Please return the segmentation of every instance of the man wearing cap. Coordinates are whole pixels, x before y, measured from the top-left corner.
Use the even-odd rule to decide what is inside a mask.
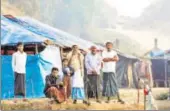
[[[107,97],[107,101],[105,102],[109,103],[110,102],[110,98],[113,96],[117,95],[118,101],[119,103],[120,101],[123,105],[124,101],[121,100],[119,94],[118,87],[116,79],[116,63],[119,59],[116,52],[112,50],[113,46],[114,45],[110,42],[107,42],[106,45],[106,51],[105,49],[102,53],[103,65],[103,90],[102,95]]]
[[[93,46],[89,49],[91,49],[91,52],[86,55],[85,60],[85,66],[87,70],[87,92],[88,98],[92,97],[96,97],[96,101],[99,103],[101,103],[99,99],[100,93],[99,95],[100,91],[100,74],[101,64],[102,60],[100,55],[98,54],[97,53],[97,48],[94,46]]]

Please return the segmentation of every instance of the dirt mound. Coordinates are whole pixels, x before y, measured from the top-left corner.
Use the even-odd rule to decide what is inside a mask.
[[[131,104],[125,103],[127,104],[122,104],[114,102],[107,104],[104,102],[103,102],[100,104],[93,101],[92,101],[90,106],[88,106],[80,102],[79,102],[76,104],[72,104],[72,102],[65,103],[59,104],[54,103],[50,104],[49,99],[39,98],[41,99],[30,99],[26,102],[21,101],[23,100],[18,100],[17,103],[14,103],[13,100],[6,100],[2,101],[2,110],[24,110],[28,109],[33,110],[50,110],[48,109],[55,110],[67,110],[65,109],[80,110],[82,109],[87,110],[141,110],[143,109],[143,105],[141,104]]]

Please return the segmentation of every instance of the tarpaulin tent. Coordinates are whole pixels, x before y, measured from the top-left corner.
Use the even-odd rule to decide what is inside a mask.
[[[21,27],[15,23],[3,16],[1,16],[1,45],[11,44],[18,43],[20,41],[26,43],[33,43],[42,42],[47,39],[48,38],[46,38],[42,36],[40,36],[27,30],[22,27]]]
[[[60,70],[60,74],[62,77],[61,66],[61,60],[59,48],[57,47],[48,46],[45,50],[38,54],[34,55],[28,55],[27,59],[26,70],[26,96],[28,97],[35,98],[40,97],[44,97],[43,91],[45,82],[44,82],[46,74],[50,74],[51,68],[55,66],[59,68]],[[2,99],[11,98],[13,98],[14,92],[14,74],[12,70],[11,63],[12,56],[8,55],[3,55],[1,56],[2,62],[1,78],[2,88],[1,86],[2,90],[1,95]]]
[[[156,84],[161,84],[163,86],[168,86],[168,80],[170,80],[170,56],[166,56],[166,55],[163,57],[157,57],[151,58],[152,66],[153,78]]]
[[[44,84],[45,76],[50,73],[52,67],[55,66],[59,68],[61,77],[62,77],[61,64],[61,59],[59,47],[49,46],[45,48],[45,50],[38,54],[34,55],[28,55],[27,59],[26,70],[26,96],[29,97],[44,97],[43,91],[44,87]],[[18,43],[20,41],[26,43],[40,43],[47,39],[47,38],[44,37],[25,29],[26,28],[21,27],[17,24],[16,23],[11,21],[3,16],[1,16],[1,44],[4,45],[9,45]],[[14,96],[14,76],[11,65],[11,59],[12,59],[11,55],[1,55],[2,63],[1,77],[2,89],[1,95],[2,99],[11,98]]]
[[[121,53],[118,52],[118,55],[120,59],[117,63],[116,66],[116,72],[117,80],[119,87],[127,87],[136,88],[137,86],[137,75],[135,75],[135,73],[133,71],[133,64],[138,61],[138,58],[134,56],[129,55]],[[130,72],[128,71],[131,70]]]
[[[56,29],[32,19],[28,18],[10,18],[2,16],[1,17],[1,41],[2,45],[6,45],[15,44],[21,41],[25,43],[40,43],[47,39],[54,41],[57,44],[62,47],[62,46],[66,46],[70,47],[73,45],[77,44],[82,49],[86,50],[93,45],[97,46],[97,47],[102,49],[102,47],[98,46],[93,43],[71,35],[60,30]],[[58,67],[61,71],[61,58],[59,47],[49,46],[47,47],[46,47],[44,51],[43,51],[38,54],[32,55],[28,55],[27,65],[26,66],[26,84],[27,92],[26,96],[29,97],[44,97],[43,91],[44,85],[45,76],[50,73],[52,67],[54,66]],[[2,73],[1,71],[2,77],[2,91],[1,96],[3,99],[8,98],[12,98],[13,96],[14,75],[11,66],[11,55],[1,55],[2,61]],[[131,58],[131,57],[124,54],[119,53],[120,58],[121,60],[119,61],[117,66],[118,78],[118,79],[123,82],[118,83],[122,85],[119,86],[126,86],[127,81],[127,70],[128,64],[132,64],[136,58]],[[62,72],[59,73],[62,77]]]
[[[7,18],[12,21],[19,26],[31,32],[36,33],[36,34],[47,38],[48,39],[55,41],[56,44],[62,46],[66,46],[71,47],[71,46],[76,44],[77,45],[82,49],[85,50],[89,49],[91,46],[95,46],[99,49],[103,48],[93,43],[80,38],[81,37],[76,37],[70,34],[58,29],[52,27],[48,25],[42,23],[34,19],[27,17],[16,17],[14,18]]]
[[[170,57],[170,49],[168,50],[164,50],[166,51],[159,49],[154,49],[146,53],[148,54],[149,54],[149,55],[148,59],[151,60],[152,64],[153,79],[156,86],[159,86],[161,83],[161,86],[167,86],[168,82],[167,80],[170,79],[170,71],[169,67],[170,63],[169,65]]]
[[[76,44],[80,46],[81,49],[86,50],[92,45],[99,47],[91,42],[82,39],[71,35],[67,33],[60,30],[56,29],[32,19],[28,18],[21,19],[13,17],[14,16],[8,15],[10,16],[1,16],[1,44],[6,46],[10,45],[14,45],[19,42],[24,42],[24,44],[35,43],[41,43],[48,39],[54,41],[54,43],[61,47],[63,46],[67,46],[71,47],[71,46]],[[61,67],[61,53],[59,49],[59,47],[49,46],[44,49],[45,50],[35,55],[28,55],[27,63],[26,68],[26,91],[27,89],[26,96],[29,97],[44,97],[43,91],[44,85],[45,76],[50,73],[52,67],[54,66],[58,67],[60,71],[60,75],[62,76]],[[1,55],[2,61],[2,82],[1,80],[2,86],[2,91],[1,95],[2,99],[8,98],[12,98],[13,96],[14,75],[11,66],[11,55]]]

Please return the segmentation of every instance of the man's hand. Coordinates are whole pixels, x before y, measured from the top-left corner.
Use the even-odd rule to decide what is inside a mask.
[[[106,62],[110,62],[110,58],[104,58],[103,61]]]
[[[59,85],[63,86],[63,82],[60,82]]]
[[[118,61],[119,60],[118,56],[114,56],[113,58],[110,58],[110,61]]]
[[[97,74],[96,70],[94,70],[93,69],[92,74]]]

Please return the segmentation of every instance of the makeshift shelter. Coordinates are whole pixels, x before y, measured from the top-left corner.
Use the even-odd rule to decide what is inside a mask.
[[[48,25],[42,23],[34,19],[27,17],[9,18],[8,16],[8,19],[12,21],[12,22],[25,29],[31,32],[35,33],[40,36],[47,38],[54,41],[57,45],[62,46],[71,47],[71,46],[76,44],[77,45],[81,48],[80,49],[86,50],[92,46],[96,46],[99,49],[103,48],[93,43],[80,38],[81,37],[76,37],[70,34],[55,28],[51,27]]]
[[[134,67],[133,67],[135,63],[139,60],[137,57],[130,55],[125,54],[120,52],[121,51],[117,51],[119,58],[119,60],[116,65],[116,70],[117,80],[119,87],[124,88],[122,87],[137,88],[137,76],[134,72],[133,69],[134,71]]]
[[[163,86],[167,87],[169,85],[168,81],[170,81],[170,59],[169,50],[168,53],[165,53],[166,52],[168,51],[163,51],[165,52],[163,53],[159,52],[159,54],[154,54],[157,55],[151,58],[152,64],[153,78],[155,82],[155,85],[158,86]]]
[[[52,67],[58,67],[60,71],[59,73],[62,78],[62,74],[61,67],[62,69],[61,56],[61,50],[59,49],[66,47],[70,47],[75,44],[79,45],[82,50],[88,50],[88,48],[92,45],[96,45],[91,42],[87,41],[86,41],[59,30],[43,24],[35,20],[35,21],[31,19],[27,20],[30,22],[27,22],[18,18],[9,15],[7,16],[1,16],[1,40],[2,48],[1,46],[2,52],[1,51],[2,65],[2,79],[1,84],[2,82],[2,91],[1,95],[2,99],[11,98],[13,98],[14,84],[14,76],[11,65],[12,54],[15,50],[14,47],[18,42],[22,42],[26,45],[28,50],[26,50],[27,54],[28,54],[26,68],[26,96],[31,98],[44,97],[43,91],[45,82],[45,76],[50,73]],[[46,40],[55,42],[52,44],[54,45],[50,45],[46,46],[45,43]],[[36,50],[40,48],[42,50],[36,52]],[[34,46],[36,47],[31,47]]]
[[[143,80],[144,84],[146,84],[150,86],[151,87],[153,87],[153,81],[152,66],[151,68],[152,65],[150,61],[151,60],[148,60],[143,58],[139,60],[139,61],[134,64],[134,70],[135,76],[136,74],[138,78],[137,78],[139,83],[138,87],[140,88],[144,88],[142,87],[144,86],[142,82]]]
[[[1,56],[2,62],[1,80],[2,86],[2,90],[1,95],[2,99],[8,98],[12,98],[14,94],[13,95],[14,87],[14,76],[11,65],[11,61],[12,57],[11,55],[14,51],[14,49],[11,49],[14,45],[20,41],[27,45],[31,46],[31,45],[43,43],[46,39],[45,37],[41,36],[40,36],[25,29],[19,26],[13,22],[3,16],[1,16],[1,39],[2,49],[3,51]],[[41,52],[34,55],[34,53],[30,55],[30,53],[27,58],[26,73],[26,96],[29,97],[44,97],[43,91],[44,87],[44,84],[45,76],[50,73],[51,68],[54,66],[59,67],[57,68],[61,69],[61,60],[60,51],[59,47],[49,46],[48,46]],[[62,73],[60,70],[60,74],[62,77]],[[7,48],[11,47],[10,48],[10,49]]]
[[[27,59],[26,72],[26,96],[29,98],[33,98],[44,97],[43,91],[45,82],[45,76],[50,73],[52,67],[55,66],[59,68],[60,72],[59,74],[62,76],[62,72],[61,71],[62,65],[61,61],[62,57],[61,52],[62,54],[62,49],[66,47],[70,47],[75,44],[79,46],[81,50],[87,51],[91,46],[95,46],[102,51],[103,48],[93,43],[71,35],[67,33],[44,24],[40,23],[40,22],[27,17],[23,18],[16,18],[12,16],[8,15],[9,16],[1,16],[1,42],[3,51],[1,52],[2,64],[2,73],[1,71],[2,79],[2,91],[1,95],[2,99],[13,98],[14,82],[14,76],[11,65],[12,53],[14,53],[14,46],[19,42],[23,42],[26,46],[25,48],[28,55]],[[129,83],[133,87],[136,83],[136,78],[133,74],[133,71],[131,70],[132,74],[128,74],[128,70],[137,59],[136,57],[130,56],[119,52],[120,61],[117,64],[116,70],[117,72],[118,83],[120,87],[130,87]],[[52,45],[45,45],[47,40],[52,41]]]
[[[168,80],[170,81],[169,64],[170,58],[170,48],[169,50],[165,50],[165,51],[158,48],[158,43],[156,42],[158,42],[156,38],[154,42],[155,44],[155,45],[153,49],[144,54],[144,56],[148,58],[152,63],[152,66],[153,78],[155,86],[163,86],[167,87],[168,85]]]

